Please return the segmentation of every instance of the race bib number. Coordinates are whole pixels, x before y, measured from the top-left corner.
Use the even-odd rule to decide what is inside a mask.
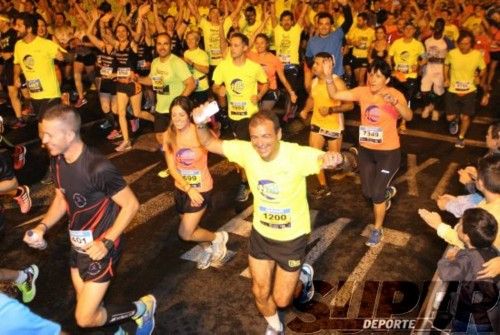
[[[282,63],[285,64],[290,64],[290,55],[282,54],[280,54],[279,57]]]
[[[166,95],[170,94],[169,93],[169,85],[164,85],[162,76],[153,76],[151,77],[153,90],[154,91],[159,94]]]
[[[340,132],[336,131],[330,131],[325,129],[319,128],[318,133],[323,136],[334,139],[336,139],[340,137]]]
[[[470,82],[466,81],[456,81],[455,84],[455,90],[458,91],[466,91],[470,90]]]
[[[361,50],[367,49],[367,42],[365,41],[360,41],[358,49],[363,49]]]
[[[247,115],[246,104],[246,102],[234,102],[234,101],[230,103],[230,111],[232,115],[245,116]]]
[[[102,67],[100,70],[100,74],[103,76],[111,76],[113,71],[112,67]]]
[[[131,69],[127,67],[128,68],[118,68],[117,71],[117,77],[120,78],[127,78],[129,77],[131,73]]]
[[[93,235],[91,230],[69,230],[71,244],[76,251],[83,253],[85,252],[84,247],[90,243],[93,242]]]
[[[222,51],[219,49],[211,49],[210,52],[211,59],[218,59],[222,58]]]
[[[30,92],[31,93],[35,93],[42,92],[43,90],[43,88],[39,79],[33,79],[35,80],[31,80],[27,81],[27,85]]]
[[[382,128],[378,127],[368,126],[360,126],[359,133],[359,142],[383,143],[383,132]]]
[[[197,188],[201,187],[201,171],[197,170],[180,170],[180,172],[185,181],[192,187]]]
[[[260,216],[260,223],[268,227],[275,229],[280,229],[291,228],[291,209],[289,208],[279,209],[266,207],[264,206],[259,206]]]
[[[399,71],[406,74],[407,73],[409,73],[410,68],[408,64],[404,63],[400,64],[398,64],[397,69]]]

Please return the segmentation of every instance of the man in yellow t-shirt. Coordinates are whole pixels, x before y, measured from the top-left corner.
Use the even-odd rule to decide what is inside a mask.
[[[357,25],[351,27],[346,37],[348,44],[352,46],[352,67],[354,71],[356,81],[359,86],[365,85],[365,80],[368,64],[368,49],[373,41],[375,40],[375,33],[374,29],[368,26],[368,15],[365,11],[357,15]]]
[[[54,42],[37,36],[37,28],[38,24],[36,16],[27,13],[22,13],[16,18],[15,25],[15,29],[18,33],[19,40],[16,43],[14,49],[14,83],[18,88],[21,86],[20,79],[21,70],[26,78],[26,83],[30,93],[35,114],[39,116],[47,109],[52,106],[59,104],[61,95],[55,69],[54,60],[64,60],[64,55],[66,51]]]
[[[394,41],[394,42],[389,49],[389,56],[391,57],[393,65],[393,76],[395,83],[395,87],[399,90],[404,93],[406,99],[408,102],[410,108],[414,98],[419,89],[417,79],[419,64],[425,52],[425,48],[421,41],[414,38],[416,30],[415,26],[411,22],[407,22],[404,29],[402,37]],[[402,119],[399,130],[402,133],[406,131],[406,121]]]
[[[163,134],[167,129],[170,122],[170,105],[174,98],[180,95],[188,96],[195,90],[195,82],[191,73],[186,63],[171,52],[171,37],[166,33],[160,33],[156,39],[156,51],[159,56],[152,61],[149,77],[141,83],[151,85],[156,94],[156,102],[154,126],[154,131],[159,144],[163,144]]]
[[[190,96],[191,100],[193,101],[195,106],[197,106],[207,101],[209,96],[209,84],[207,75],[209,71],[209,55],[203,50],[199,48],[200,35],[195,31],[190,31],[186,36],[186,42],[189,49],[184,52],[184,61],[187,63],[195,81],[195,85],[196,87],[194,91]]]
[[[274,42],[276,50],[276,54],[284,65],[285,76],[294,92],[300,92],[302,84],[299,79],[300,67],[299,54],[301,35],[303,29],[305,25],[305,16],[308,9],[308,4],[302,3],[302,9],[296,23],[294,23],[294,16],[292,12],[288,10],[283,11],[280,15],[280,20],[278,25],[274,6],[271,6],[271,21],[273,28],[274,38]],[[284,120],[295,118],[296,104],[293,104],[289,95],[286,98]]]
[[[227,104],[229,119],[233,132],[236,138],[244,140],[249,140],[248,123],[250,116],[258,111],[258,103],[268,90],[269,85],[267,77],[261,65],[246,58],[246,53],[248,50],[248,38],[244,35],[240,33],[234,33],[230,40],[230,46],[231,58],[223,60],[216,68],[212,78],[214,82],[213,89],[214,93],[219,97],[219,102],[224,101],[227,94]],[[244,170],[241,170],[242,183],[237,198],[238,201],[243,202],[247,200],[250,193],[244,172]]]
[[[306,194],[306,176],[317,173],[320,168],[333,168],[342,162],[342,155],[332,152],[325,153],[316,149],[281,141],[282,134],[279,121],[274,113],[261,111],[250,117],[249,128],[252,142],[236,140],[223,141],[214,137],[206,128],[206,119],[197,125],[198,135],[202,144],[211,152],[226,156],[230,161],[238,163],[247,171],[250,185],[254,198],[253,228],[251,233],[249,247],[249,264],[255,301],[258,309],[268,322],[267,332],[274,334],[284,332],[284,327],[278,316],[278,308],[286,308],[295,296],[299,303],[306,303],[314,296],[314,289],[312,282],[314,272],[311,266],[304,262],[308,236],[311,230],[310,217]],[[196,116],[202,115],[202,107],[192,113]]]
[[[462,148],[465,146],[465,135],[470,125],[470,118],[475,115],[475,104],[477,88],[475,84],[476,78],[476,71],[480,69],[479,82],[483,85],[486,74],[486,66],[484,59],[479,50],[472,49],[474,45],[475,41],[473,34],[467,30],[463,30],[460,34],[457,43],[458,48],[453,49],[447,55],[445,60],[444,77],[444,86],[449,88],[445,96],[445,109],[448,122],[450,122],[449,129],[451,135],[459,135],[455,147]],[[458,124],[461,120],[461,125]]]

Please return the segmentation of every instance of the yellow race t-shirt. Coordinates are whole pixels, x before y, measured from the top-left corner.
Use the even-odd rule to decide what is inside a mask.
[[[300,25],[296,24],[288,31],[285,31],[281,25],[277,25],[274,29],[274,38],[276,50],[276,55],[279,57],[283,64],[292,64],[299,65],[299,55],[300,41],[302,29]]]
[[[483,70],[486,66],[484,59],[480,51],[473,49],[467,54],[462,54],[458,48],[457,48],[450,51],[447,55],[445,60],[445,64],[450,66],[450,86],[448,90],[450,92],[458,94],[465,94],[473,92],[477,89],[474,83],[476,69]]]
[[[173,54],[171,54],[164,62],[158,57],[154,59],[151,65],[151,70],[149,76],[151,78],[153,90],[155,91],[157,100],[156,107],[156,112],[164,114],[169,112],[170,105],[173,100],[183,92],[184,88],[184,81],[191,77],[192,75],[186,63],[180,58]]]
[[[354,25],[353,25],[349,31],[346,37],[353,45],[352,52],[353,56],[357,58],[368,58],[368,49],[373,41],[375,40],[375,32],[373,28],[368,27],[364,29],[361,29]],[[355,46],[357,43],[361,43],[357,47]]]
[[[194,62],[199,65],[205,66],[209,66],[209,57],[207,53],[199,48],[192,50],[186,50],[184,53],[184,58]],[[198,92],[208,90],[209,88],[208,78],[206,74],[202,72],[197,70],[194,66],[188,66],[188,67],[194,78],[196,83],[196,87],[195,91]]]
[[[202,18],[199,25],[203,33],[203,36],[205,49],[209,56],[210,65],[214,66],[219,64],[223,57],[222,53],[219,26],[213,24],[204,18]],[[231,18],[227,17],[224,21],[223,26],[224,36],[226,36],[230,29],[232,24]]]
[[[425,49],[423,44],[419,41],[415,39],[408,43],[404,41],[404,38],[399,38],[390,46],[389,51],[390,56],[394,57],[395,70],[403,74],[405,78],[417,78],[417,73],[416,69],[418,64],[418,58],[425,53]]]
[[[38,100],[43,99],[59,98],[61,96],[59,84],[56,74],[54,60],[59,50],[66,52],[57,43],[37,36],[33,41],[27,43],[22,40],[17,41],[14,48],[14,64],[19,64],[26,79],[27,86],[29,90],[31,98]]]
[[[457,41],[459,35],[459,31],[456,25],[452,24],[446,24],[444,30],[443,35],[447,37],[450,41],[455,42]]]
[[[320,109],[338,106],[342,103],[340,101],[331,99],[328,93],[327,86],[325,81],[321,81],[317,78],[312,80],[311,89],[311,96],[314,102],[313,112],[311,121],[311,125],[319,127],[320,134],[324,134],[325,136],[333,138],[339,135],[339,134],[344,128],[344,122],[343,113],[336,113],[324,116],[320,114]],[[332,75],[332,79],[335,78],[336,75]]]
[[[251,97],[258,94],[257,83],[267,83],[268,80],[266,74],[260,65],[246,58],[244,65],[238,66],[234,64],[232,58],[224,60],[216,67],[212,78],[215,84],[219,85],[224,84],[226,88],[228,103],[228,114],[231,119],[237,121],[243,119],[248,118],[258,111],[258,105],[251,102]]]
[[[481,23],[483,19],[484,18],[474,16],[470,16],[463,24],[463,27],[469,30],[474,31]]]
[[[306,176],[319,173],[321,164],[319,159],[324,153],[317,149],[286,142],[280,142],[279,151],[276,157],[271,161],[264,161],[255,150],[250,142],[237,140],[223,141],[223,152],[229,161],[236,163],[245,169],[251,191],[254,197],[253,227],[258,233],[267,238],[278,241],[289,241],[311,232],[309,208],[306,195]]]

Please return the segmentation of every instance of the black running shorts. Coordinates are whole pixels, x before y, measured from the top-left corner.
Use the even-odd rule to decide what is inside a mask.
[[[114,278],[116,271],[116,267],[121,254],[120,248],[113,248],[104,258],[98,261],[93,261],[88,255],[78,252],[73,249],[70,252],[70,267],[78,269],[80,277],[84,282],[90,281],[98,283],[102,283],[110,281],[113,276]]]
[[[179,214],[194,213],[199,211],[210,206],[211,201],[212,191],[211,190],[206,192],[200,192],[204,199],[203,203],[199,206],[194,206],[191,204],[191,200],[186,192],[180,190],[175,187],[174,193],[174,197],[175,205],[176,209]]]

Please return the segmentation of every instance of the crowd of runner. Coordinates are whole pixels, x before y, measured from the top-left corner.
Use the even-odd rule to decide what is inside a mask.
[[[99,126],[120,153],[132,149],[136,132],[148,122],[152,122],[158,149],[163,151],[168,168],[158,175],[164,179],[170,175],[175,181],[175,204],[181,220],[178,232],[181,239],[200,243],[204,253],[197,265],[201,270],[224,262],[229,233],[209,231],[197,226],[210,203],[213,184],[207,161],[208,152],[222,155],[238,165],[241,181],[235,201],[246,202],[253,193],[254,209],[249,255],[252,290],[258,310],[268,322],[267,335],[285,332],[277,310],[288,306],[293,299],[303,304],[314,296],[313,267],[304,262],[307,237],[311,230],[307,197],[320,198],[331,195],[324,169],[333,169],[336,173],[359,172],[363,195],[373,203],[373,227],[366,244],[372,248],[382,242],[384,217],[397,190],[390,182],[401,167],[400,134],[407,132],[418,106],[420,117],[437,121],[443,116],[449,124],[449,133],[456,137],[455,148],[462,148],[477,106],[489,106],[500,50],[500,11],[495,1],[347,0],[328,1],[292,0],[179,0],[175,1],[147,0],[17,0],[0,2],[0,40],[2,97],[16,116],[0,124],[20,132],[29,122],[38,122],[41,141],[51,156],[50,175],[43,181],[56,186],[56,195],[42,222],[26,233],[24,240],[31,248],[45,249],[44,235],[66,214],[69,218],[71,276],[76,293],[76,323],[81,327],[97,327],[133,319],[137,324],[137,334],[152,334],[157,299],[151,294],[123,306],[105,305],[103,300],[122,250],[119,238],[140,207],[137,199],[115,167],[101,154],[85,145],[80,138],[81,117],[79,111],[88,103],[86,95],[97,93],[104,120]],[[445,195],[438,200],[438,207],[462,217],[467,209],[477,206],[493,214],[493,222],[500,218],[499,123],[491,126],[486,139],[490,152],[478,177],[478,170],[461,170],[461,179],[479,185],[467,199]],[[24,167],[26,147],[13,145],[12,157],[2,157],[0,191],[15,198],[24,214],[31,208],[29,186],[19,185],[12,170]],[[0,269],[0,279],[15,282],[27,303],[33,299],[38,268],[33,264],[22,271]],[[360,113],[359,146],[341,150],[345,126],[343,112]],[[310,120],[309,147],[282,141],[283,131],[298,120]],[[455,231],[430,212],[421,209],[420,216],[449,242],[464,249],[464,243],[450,241]],[[493,255],[482,275],[489,278],[500,275],[500,257]],[[305,176],[317,174],[319,187],[307,193]],[[498,254],[498,229],[495,224],[492,242]],[[59,326],[39,318],[38,322],[58,332]],[[214,108],[220,112],[208,118],[207,111]]]

